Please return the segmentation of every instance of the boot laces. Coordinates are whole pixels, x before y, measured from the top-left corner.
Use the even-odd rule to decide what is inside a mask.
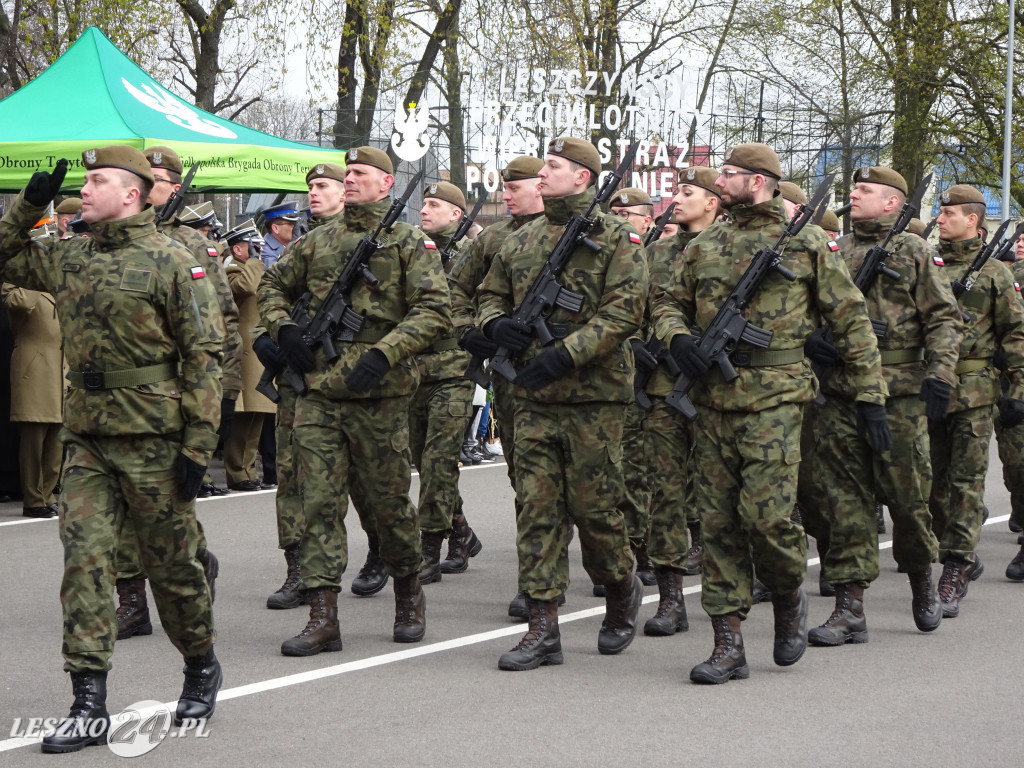
[[[962,565],[958,562],[947,562],[939,583],[939,595],[942,602],[948,602],[954,597],[957,592],[959,583],[962,575]]]

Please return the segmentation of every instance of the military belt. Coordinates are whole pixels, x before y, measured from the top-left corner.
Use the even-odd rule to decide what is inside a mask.
[[[431,345],[428,352],[441,352],[453,350],[459,348],[458,340],[454,338],[446,338],[437,341]]]
[[[110,371],[69,371],[67,376],[72,386],[76,388],[90,390],[97,390],[134,387],[174,379],[178,376],[178,362],[167,362],[139,368]]]
[[[803,347],[797,347],[788,349],[768,350],[753,349],[749,350],[738,350],[731,353],[730,358],[734,366],[747,367],[767,367],[793,364],[801,362],[804,358]]]
[[[347,329],[344,329],[336,335],[334,340],[339,342],[356,343],[376,343],[385,338],[389,331],[381,330],[365,330],[357,332],[353,332]]]
[[[925,357],[925,352],[924,348],[910,348],[899,350],[880,350],[881,364],[884,366],[912,362],[923,361]]]
[[[971,373],[989,367],[991,360],[990,358],[975,358],[973,359],[967,359],[958,361],[955,372],[959,374]]]

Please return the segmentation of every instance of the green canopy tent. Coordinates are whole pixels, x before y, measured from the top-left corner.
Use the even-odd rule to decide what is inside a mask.
[[[58,159],[65,156],[70,162],[65,188],[79,188],[84,181],[81,151],[112,143],[128,144],[142,150],[151,145],[167,145],[179,153],[187,170],[195,161],[201,164],[192,186],[203,191],[306,191],[305,174],[311,166],[326,162],[343,164],[343,153],[278,138],[202,111],[163,87],[119,50],[97,27],[89,27],[69,49],[39,76],[0,102],[0,192],[18,192],[36,170],[51,170]]]

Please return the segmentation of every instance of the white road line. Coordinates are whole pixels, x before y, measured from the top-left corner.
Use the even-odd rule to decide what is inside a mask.
[[[294,674],[222,690],[218,695],[218,702],[301,684],[450,650],[522,633],[527,624],[519,623],[497,629],[440,642]],[[606,611],[604,605],[559,616],[559,624],[600,616]],[[41,737],[21,737],[0,741],[0,752],[16,749],[41,742]],[[1010,515],[1003,515],[989,518],[984,525],[991,525],[1007,521]],[[702,590],[699,584],[684,588],[684,595],[696,594]],[[646,604],[659,602],[659,595],[647,595],[641,601]],[[892,548],[892,540],[887,540],[879,543],[879,550]],[[808,566],[818,565],[821,561],[817,556],[807,559]],[[177,700],[163,703],[170,709],[177,707]]]

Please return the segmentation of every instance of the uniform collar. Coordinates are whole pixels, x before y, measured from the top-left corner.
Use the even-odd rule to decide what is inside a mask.
[[[593,188],[589,188],[584,191],[576,194],[560,197],[544,197],[544,213],[550,223],[560,225],[567,224],[570,219],[577,215],[585,213],[593,200],[595,195]]]
[[[358,231],[375,229],[389,209],[392,202],[388,196],[381,200],[367,203],[355,204],[347,204],[343,212],[345,225],[350,228]]]
[[[97,245],[109,248],[116,248],[121,247],[136,239],[156,232],[155,217],[155,208],[148,207],[139,213],[125,218],[111,221],[91,222],[90,227],[91,238]]]
[[[980,235],[970,239],[961,241],[951,241],[939,239],[938,252],[951,261],[956,261],[972,259],[977,255],[982,246]]]
[[[787,220],[785,206],[781,196],[776,196],[766,201],[750,205],[740,204],[732,206],[728,211],[732,223],[739,228],[745,228],[751,226],[762,226],[775,222],[783,222]]]
[[[898,216],[898,213],[892,213],[881,217],[873,219],[852,222],[854,235],[860,239],[875,240],[881,235],[887,234],[894,224]]]
[[[533,213],[514,215],[511,217],[513,229],[516,230],[520,228],[527,223],[539,217],[545,213],[542,211]]]

